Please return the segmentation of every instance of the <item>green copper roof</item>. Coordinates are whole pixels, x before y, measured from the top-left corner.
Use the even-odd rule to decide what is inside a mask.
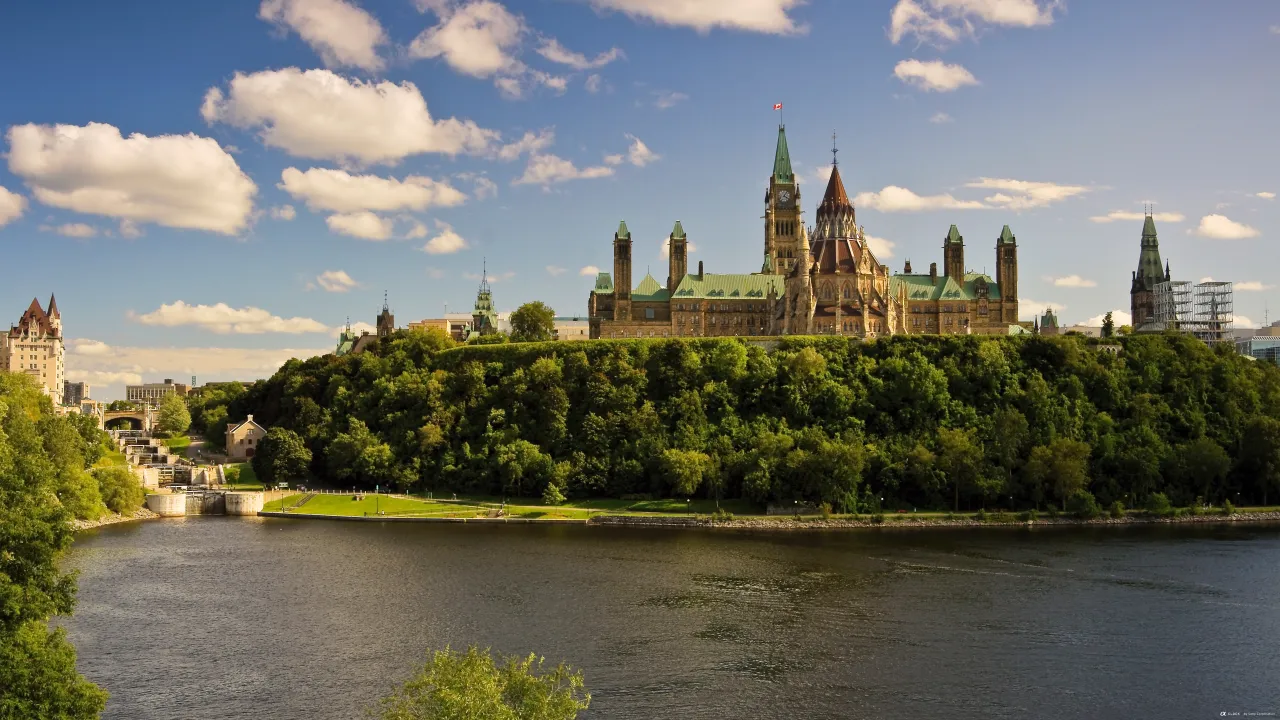
[[[772,288],[778,295],[784,294],[784,278],[779,275],[765,275],[715,274],[707,273],[700,277],[696,275],[687,275],[680,281],[671,299],[676,300],[708,298],[712,299],[727,298],[735,299],[766,298]]]
[[[685,239],[686,236],[681,223],[678,219],[671,234],[674,238]]]
[[[977,273],[967,273],[964,277],[964,282],[960,283],[948,276],[940,276],[934,281],[926,274],[895,274],[890,280],[890,293],[896,292],[898,286],[905,285],[908,301],[937,301],[974,300],[978,298],[978,288],[981,283],[986,283],[989,300],[999,300],[1001,297],[998,285],[988,275]]]
[[[629,238],[630,234],[628,229],[625,223],[625,221],[621,221],[618,229],[617,234],[619,238]]]
[[[1148,237],[1155,238],[1157,235],[1153,217],[1149,215],[1145,217],[1143,232],[1143,236]]]
[[[783,183],[790,183],[794,182],[794,176],[789,154],[789,151],[786,139],[784,126],[779,125],[778,137],[773,174],[776,182]]]
[[[631,299],[634,302],[665,302],[669,301],[671,296],[669,291],[658,283],[650,274],[646,273],[644,277],[632,292]]]
[[[1008,225],[1004,225],[998,240],[998,244],[1015,244],[1015,238]]]
[[[610,273],[600,271],[597,275],[595,285],[593,292],[599,293],[610,294],[614,291],[613,282]]]
[[[947,244],[953,243],[962,243],[962,238],[956,225],[952,223],[945,241]]]
[[[1145,218],[1141,242],[1141,249],[1138,267],[1138,278],[1147,290],[1151,290],[1155,284],[1164,280],[1166,275],[1160,256],[1158,245],[1158,238],[1153,218],[1149,215]]]

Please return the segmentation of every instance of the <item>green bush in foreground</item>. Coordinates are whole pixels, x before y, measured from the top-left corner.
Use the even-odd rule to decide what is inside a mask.
[[[1169,499],[1164,493],[1153,493],[1148,499],[1144,508],[1146,512],[1154,516],[1165,517],[1173,514],[1173,509]]]
[[[1230,500],[1225,500],[1223,506],[1222,513],[1226,516],[1230,516],[1235,514],[1236,510],[1235,506],[1231,502]]]
[[[1125,517],[1126,513],[1123,503],[1118,500],[1112,503],[1109,510],[1110,517],[1114,519],[1121,519]]]
[[[1067,510],[1079,519],[1087,520],[1096,518],[1101,514],[1101,510],[1094,496],[1087,491],[1081,490],[1074,492],[1067,502]]]
[[[573,670],[562,663],[547,671],[543,670],[543,659],[531,654],[527,657],[507,656],[494,657],[488,649],[480,650],[473,646],[464,653],[447,649],[433,653],[432,658],[395,692],[384,699],[370,716],[382,720],[571,720],[590,705],[590,693],[586,691],[581,672]]]

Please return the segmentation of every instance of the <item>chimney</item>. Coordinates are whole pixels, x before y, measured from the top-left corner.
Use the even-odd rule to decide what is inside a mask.
[[[173,380],[171,379],[164,379],[164,384],[167,385],[171,385],[173,384]]]
[[[253,415],[248,413],[246,422],[252,422],[253,420]]]
[[[905,263],[904,270],[904,274],[912,274],[912,267],[911,262],[908,258]]]
[[[931,282],[936,284],[937,278],[937,266],[936,262],[930,264],[930,276]]]
[[[703,280],[703,261],[700,260],[698,264],[698,274],[699,280]]]

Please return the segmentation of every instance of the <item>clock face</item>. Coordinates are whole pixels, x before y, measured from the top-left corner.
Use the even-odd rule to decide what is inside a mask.
[[[786,204],[790,203],[791,199],[791,193],[787,190],[782,190],[778,193],[778,197],[781,204]]]

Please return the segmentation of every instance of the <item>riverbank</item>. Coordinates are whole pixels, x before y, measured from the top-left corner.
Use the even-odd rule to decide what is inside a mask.
[[[158,518],[161,516],[144,507],[131,513],[123,514],[110,513],[96,520],[72,520],[70,524],[74,530],[79,531],[91,529],[119,523]]]
[[[1055,527],[1088,527],[1175,524],[1237,524],[1241,523],[1280,524],[1280,511],[1221,513],[1159,517],[1137,514],[1116,518],[1106,517],[1088,520],[1066,517],[1019,520],[1012,516],[1007,519],[989,515],[984,521],[971,516],[941,517],[883,516],[834,517],[755,516],[743,518],[715,518],[708,516],[647,515],[597,515],[587,518],[487,517],[323,514],[318,513],[262,511],[259,517],[311,520],[333,520],[366,522],[520,524],[572,524],[625,527],[670,528],[697,528],[721,530],[809,531],[818,530],[872,530],[1011,527],[1016,528]]]

